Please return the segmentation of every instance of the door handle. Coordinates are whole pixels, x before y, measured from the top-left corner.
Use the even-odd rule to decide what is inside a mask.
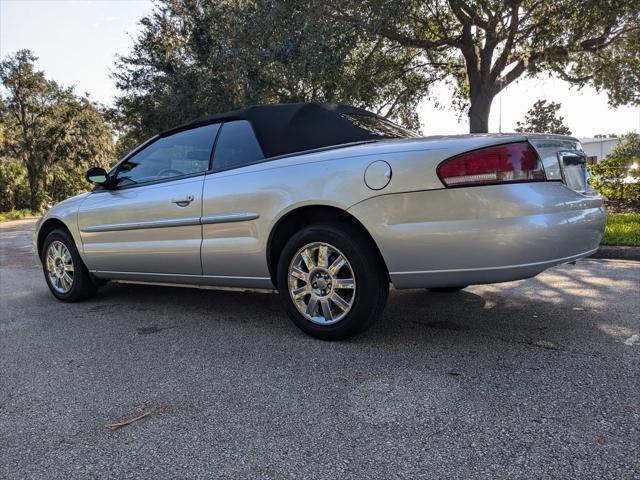
[[[186,197],[182,198],[175,198],[170,201],[178,206],[183,207],[184,207],[190,204],[194,199],[193,195],[187,195]]]

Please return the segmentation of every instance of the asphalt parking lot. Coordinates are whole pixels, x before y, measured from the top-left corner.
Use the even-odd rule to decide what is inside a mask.
[[[0,224],[0,478],[258,478],[367,479],[412,478],[640,478],[640,263],[617,260],[586,260],[552,269],[534,279],[491,286],[475,286],[454,294],[438,294],[417,290],[392,292],[383,320],[366,334],[347,342],[327,343],[305,336],[289,322],[276,295],[118,284],[106,286],[95,300],[77,304],[60,304],[50,294],[29,250],[33,220]],[[142,415],[146,417],[118,429],[107,426]]]

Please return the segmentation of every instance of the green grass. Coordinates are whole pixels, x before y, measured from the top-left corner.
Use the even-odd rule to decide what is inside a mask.
[[[6,212],[0,212],[0,222],[3,222],[12,220],[16,220],[28,217],[37,216],[38,214],[28,209],[24,209],[20,210],[13,210]]]
[[[610,213],[608,216],[604,237],[601,243],[604,245],[632,246],[640,247],[640,213]]]

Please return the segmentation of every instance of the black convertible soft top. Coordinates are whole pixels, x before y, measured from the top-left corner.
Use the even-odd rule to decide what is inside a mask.
[[[185,125],[162,133],[161,137],[183,129],[222,121],[247,120],[252,126],[266,158],[325,147],[356,142],[398,137],[413,136],[410,132],[369,111],[347,105],[312,103],[293,103],[289,104],[257,105],[229,112],[203,116]]]

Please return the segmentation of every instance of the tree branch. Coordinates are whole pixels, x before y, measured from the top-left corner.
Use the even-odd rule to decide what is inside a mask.
[[[390,40],[400,43],[401,45],[425,49],[425,50],[439,48],[446,46],[459,46],[459,41],[454,38],[440,38],[442,39],[432,41],[423,39],[410,37],[384,26],[379,28],[373,33],[377,33]]]
[[[553,69],[558,74],[561,79],[571,83],[579,84],[583,84],[589,81],[594,78],[595,74],[586,75],[579,77],[575,77],[570,75],[561,69]]]
[[[507,62],[511,54],[514,45],[514,41],[520,24],[519,19],[519,9],[521,1],[513,4],[510,14],[510,20],[508,34],[502,51],[491,70],[490,79],[493,84],[501,73],[508,64]]]
[[[511,70],[505,75],[497,79],[495,86],[496,90],[495,93],[499,92],[517,79],[526,71],[529,64],[529,61],[526,59],[522,59],[518,61],[515,67]]]

